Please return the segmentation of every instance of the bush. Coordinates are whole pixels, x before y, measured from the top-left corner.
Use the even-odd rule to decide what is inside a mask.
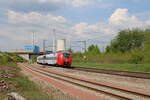
[[[37,57],[36,56],[32,56],[32,63],[35,63],[37,61]]]
[[[113,64],[120,63],[118,64],[127,63],[131,57],[131,54],[125,53],[100,53],[96,55],[88,54],[90,53],[79,54],[75,53],[77,54],[72,54],[74,55],[73,58],[73,62],[90,62],[99,63],[103,64],[101,63],[105,64],[103,63],[107,64],[105,63],[109,64]]]
[[[12,57],[14,62],[23,62],[24,60],[22,57],[15,55],[13,56]]]
[[[143,61],[144,57],[140,55],[132,55],[131,60],[130,58],[130,63],[137,64],[141,63]]]
[[[0,64],[5,64],[9,62],[13,61],[13,59],[6,55],[1,55],[0,58]]]
[[[25,60],[23,58],[15,54],[11,53],[0,53],[0,64],[7,64],[9,62],[23,62]]]

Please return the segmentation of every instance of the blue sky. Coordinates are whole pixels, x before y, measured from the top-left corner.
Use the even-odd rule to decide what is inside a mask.
[[[33,32],[36,32],[36,43],[41,46],[43,39],[52,40],[53,36],[52,31],[54,27],[56,30],[56,38],[58,39],[65,38],[69,41],[82,40],[88,40],[89,44],[92,43],[97,43],[101,48],[109,44],[112,39],[116,36],[118,31],[122,29],[131,28],[143,28],[141,29],[149,28],[150,24],[150,5],[149,7],[150,1],[148,0],[10,0],[0,0],[0,29],[1,27],[0,36],[0,50],[4,50],[4,51],[17,49],[22,48],[23,45],[31,44],[32,36],[31,38]]]

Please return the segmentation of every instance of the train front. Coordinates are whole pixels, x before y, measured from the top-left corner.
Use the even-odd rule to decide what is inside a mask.
[[[70,53],[64,52],[58,52],[58,56],[57,63],[58,65],[70,67],[72,63],[72,57]]]

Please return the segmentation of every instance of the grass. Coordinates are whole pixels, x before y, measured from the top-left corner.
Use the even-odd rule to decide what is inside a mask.
[[[6,98],[8,97],[4,94],[0,93],[0,100],[4,100],[2,99]]]
[[[4,80],[7,83],[11,83],[8,85],[9,89],[9,90],[2,93],[1,91],[0,94],[0,100],[5,100],[3,99],[7,98],[7,93],[14,92],[16,92],[24,97],[28,100],[51,100],[51,98],[38,88],[37,84],[36,84],[28,79],[28,77],[24,76],[20,73],[21,70],[20,69],[15,62],[22,62],[23,60],[22,58],[14,54],[6,53],[0,53],[0,80]],[[5,77],[6,76],[8,77]]]
[[[44,93],[39,89],[35,83],[27,79],[29,78],[25,77],[22,77],[19,79],[15,79],[16,83],[17,82],[20,87],[20,88],[17,89],[18,92],[22,95],[28,100],[42,100],[40,99],[45,100],[50,100],[50,98]]]
[[[124,71],[139,72],[146,72],[150,73],[150,64],[105,64],[95,63],[81,62],[73,62],[73,64],[71,65],[76,66],[85,67],[94,68],[105,69],[120,70]]]
[[[28,79],[28,77],[24,76],[20,73],[20,70],[18,66],[17,68],[17,64],[13,63],[9,63],[6,65],[0,65],[0,74],[7,75],[8,75],[8,74],[12,76],[9,78],[0,77],[0,80],[5,80],[7,82],[11,83],[11,89],[5,93],[0,93],[0,100],[2,100],[7,97],[7,93],[14,92],[16,92],[24,97],[28,100],[50,100],[52,99],[38,88],[37,84],[36,84]]]

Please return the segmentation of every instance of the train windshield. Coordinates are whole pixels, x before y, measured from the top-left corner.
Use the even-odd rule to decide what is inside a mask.
[[[64,58],[69,58],[70,54],[68,53],[63,53]]]

